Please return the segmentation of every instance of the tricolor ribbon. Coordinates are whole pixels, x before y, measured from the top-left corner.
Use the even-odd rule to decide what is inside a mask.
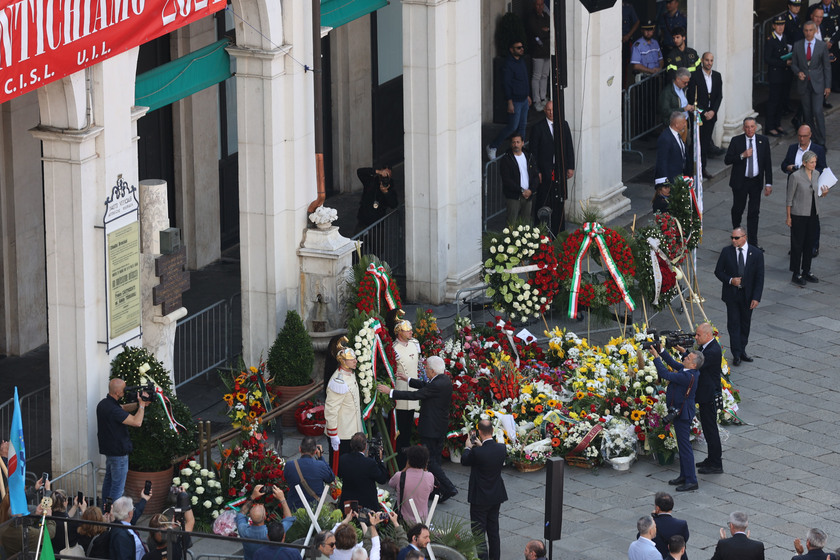
[[[258,373],[257,375],[259,387],[262,393],[262,400],[267,413],[272,411],[273,407],[271,401],[265,382],[261,373]]]
[[[574,449],[569,452],[568,455],[577,455],[583,451],[594,439],[604,428],[603,424],[597,423],[593,427]]]
[[[178,428],[183,429],[186,433],[187,429],[175,419],[172,409],[171,403],[167,397],[164,394],[160,386],[155,386],[155,393],[158,399],[161,403],[165,412],[170,426],[174,431],[178,432]]]
[[[381,297],[384,297],[390,310],[397,308],[397,299],[395,294],[391,287],[391,280],[382,264],[377,267],[376,263],[370,263],[365,273],[371,275],[376,286],[376,300],[377,312],[380,312],[380,303]]]
[[[624,302],[631,311],[635,309],[635,303],[628,291],[626,283],[620,270],[611,255],[606,241],[603,235],[605,230],[598,222],[585,222],[582,229],[585,235],[574,264],[568,312],[570,318],[576,317],[578,310],[578,300],[582,274],[582,260],[589,248],[594,242],[599,249],[604,266],[615,282]]]
[[[661,295],[662,277],[658,256],[662,259],[663,262],[669,263],[669,260],[660,247],[660,240],[655,238],[649,237],[647,241],[650,248],[650,255],[655,287],[654,305],[658,305],[659,296]]]
[[[367,327],[373,330],[374,334],[371,351],[372,359],[373,380],[372,383],[375,383],[377,376],[377,356],[381,359],[391,383],[391,387],[395,387],[396,377],[393,368],[389,362],[385,350],[385,346],[381,339],[380,335],[385,329],[378,320],[375,320]],[[362,416],[364,420],[369,419],[376,401],[376,392],[374,387],[374,393],[369,403],[367,403],[362,411]]]

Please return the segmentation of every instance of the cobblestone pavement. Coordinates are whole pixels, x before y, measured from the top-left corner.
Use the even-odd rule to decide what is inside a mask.
[[[784,176],[778,168],[787,146],[796,139],[790,135],[775,141],[773,152],[775,192],[763,200],[758,242],[766,249],[766,282],[761,304],[754,314],[749,353],[756,361],[733,369],[731,379],[742,394],[740,414],[746,425],[725,428],[728,438],[724,443],[724,475],[699,475],[699,491],[675,494],[675,515],[688,521],[691,533],[688,550],[692,559],[709,558],[730,512],[738,509],[749,513],[751,536],[765,542],[767,559],[780,560],[793,556],[792,539],[805,536],[809,527],[820,527],[828,533],[827,550],[840,547],[840,481],[837,476],[840,455],[834,434],[840,432],[840,399],[836,390],[840,377],[833,367],[840,353],[840,309],[838,303],[838,216],[840,212],[840,193],[831,192],[823,204],[820,255],[814,262],[812,271],[821,281],[802,288],[791,284],[788,263],[789,234],[784,222]],[[652,511],[654,493],[669,489],[666,480],[675,477],[679,466],[663,467],[644,457],[623,474],[604,467],[596,471],[566,468],[562,539],[553,543],[554,557],[565,560],[582,559],[626,558],[627,547],[635,536],[635,519]],[[706,184],[704,241],[697,254],[700,288],[708,318],[722,330],[722,346],[728,351],[724,307],[719,298],[720,286],[712,274],[719,250],[729,242],[731,192],[728,186],[728,171],[719,159],[712,159],[709,166],[717,176]],[[502,559],[521,559],[526,540],[543,537],[545,471],[525,474],[506,468],[504,475],[510,500],[502,506]],[[438,508],[438,512],[469,518],[466,494],[469,469],[447,462],[446,472],[462,492]],[[627,194],[640,214],[649,211],[650,185],[629,183]],[[205,541],[196,543],[194,553],[219,553],[225,548]],[[840,141],[829,142],[829,164],[840,165],[836,155]],[[658,326],[674,328],[672,316],[661,314],[652,322]],[[827,130],[837,130],[840,114],[828,115]],[[294,454],[299,440],[288,438],[283,451]],[[696,460],[705,456],[703,443],[695,442]],[[686,328],[686,314],[678,317]],[[695,310],[695,323],[701,319]]]

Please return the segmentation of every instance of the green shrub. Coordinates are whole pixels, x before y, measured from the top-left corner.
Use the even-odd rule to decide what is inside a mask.
[[[273,383],[280,386],[300,386],[309,384],[312,380],[312,375],[314,363],[314,352],[312,342],[300,316],[296,311],[291,310],[287,313],[284,326],[278,334],[269,352],[267,363],[268,370],[274,379]]]

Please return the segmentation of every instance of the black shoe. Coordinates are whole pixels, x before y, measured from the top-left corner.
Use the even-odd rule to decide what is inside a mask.
[[[674,489],[679,492],[692,491],[699,489],[699,484],[697,483],[693,483],[695,484],[683,484],[679,486],[678,486]]]
[[[703,178],[706,179],[711,179],[715,176],[704,169],[702,173]]]
[[[741,358],[739,357],[735,357],[732,362],[732,365],[737,367],[741,365]]]
[[[685,477],[681,476],[679,477],[668,481],[668,485],[677,486],[683,484],[685,481]]]
[[[441,496],[438,503],[442,503],[446,501],[450,498],[455,496],[459,493],[457,489],[453,489],[452,491],[445,491]]]
[[[819,255],[819,249],[814,249],[812,253],[812,258],[817,258]]]
[[[810,273],[806,273],[801,277],[803,277],[805,281],[812,283],[817,283],[820,281],[817,277]]]
[[[747,353],[743,353],[740,358],[741,361],[751,363],[755,360],[754,359],[746,354]]]
[[[700,474],[723,474],[723,470],[722,467],[703,466],[703,467],[698,468],[697,472]]]
[[[795,284],[796,284],[800,286],[805,286],[806,284],[806,280],[801,276],[803,275],[794,274],[792,277],[791,281]]]
[[[833,107],[833,105],[832,104],[828,102],[824,102],[823,105],[824,108],[828,109],[832,109]]]
[[[695,463],[695,466],[699,468],[704,467],[706,467],[708,463],[708,459],[703,459],[705,460]]]

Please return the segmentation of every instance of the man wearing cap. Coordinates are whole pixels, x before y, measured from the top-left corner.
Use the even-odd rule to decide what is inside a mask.
[[[702,57],[700,71],[694,72],[689,82],[687,98],[692,102],[696,102],[696,108],[701,111],[701,124],[699,134],[701,150],[701,159],[704,177],[710,177],[706,170],[707,156],[716,154],[712,150],[712,137],[717,118],[718,111],[722,101],[722,78],[719,72],[713,70],[714,54],[710,52],[705,52]],[[724,151],[720,150],[717,155]]]
[[[825,119],[823,111],[823,103],[831,93],[832,73],[828,49],[823,41],[816,40],[817,27],[814,21],[808,21],[802,26],[806,38],[794,44],[791,68],[795,78],[802,106],[803,116],[805,123],[811,125],[815,143],[825,146]]]
[[[418,379],[418,369],[421,352],[420,344],[413,336],[412,324],[407,320],[400,320],[394,327],[396,338],[393,345],[397,363],[397,374],[403,374],[409,379]],[[419,402],[406,400],[398,400],[395,404],[395,412],[399,433],[396,438],[397,463],[400,469],[404,468],[406,463],[405,448],[411,445],[411,437],[414,430],[414,413],[420,410]],[[402,391],[410,389],[408,381],[398,378],[396,382],[396,389]]]
[[[673,80],[676,70],[681,67],[687,68],[689,72],[694,73],[701,63],[700,58],[695,50],[687,46],[686,35],[686,30],[682,27],[673,28],[672,34],[675,47],[670,50],[665,58],[665,67],[668,74],[668,78]]]
[[[792,45],[805,37],[802,29],[805,19],[800,13],[802,4],[802,0],[788,0],[788,11],[784,14],[785,24],[784,34],[789,45]]]
[[[642,74],[653,74],[664,68],[664,61],[659,44],[653,37],[655,29],[655,23],[648,19],[642,24],[642,37],[635,41],[632,48],[630,60],[632,71]]]
[[[377,388],[382,394],[388,394],[393,400],[420,400],[420,414],[418,428],[421,444],[429,450],[430,457],[428,470],[434,475],[441,488],[442,493],[440,500],[442,502],[458,494],[458,490],[448,478],[442,468],[441,459],[446,433],[449,422],[449,410],[451,402],[452,386],[451,380],[445,372],[444,360],[438,356],[431,356],[426,361],[426,371],[429,381],[419,379],[410,379],[403,373],[397,373],[397,378],[408,382],[409,387],[418,389],[414,391],[393,389],[380,383]]]
[[[687,20],[684,14],[679,11],[679,0],[666,0],[665,11],[658,16],[657,25],[659,29],[661,45],[666,50],[674,47],[673,34],[676,28],[687,28]]]
[[[768,135],[776,137],[787,133],[781,126],[781,118],[785,94],[790,87],[792,76],[790,69],[792,57],[782,58],[790,52],[792,47],[787,41],[784,32],[786,24],[785,16],[777,16],[773,22],[773,30],[766,42],[765,49],[765,61],[768,67],[767,74],[769,86],[769,96],[767,106],[767,115],[765,123]]]

